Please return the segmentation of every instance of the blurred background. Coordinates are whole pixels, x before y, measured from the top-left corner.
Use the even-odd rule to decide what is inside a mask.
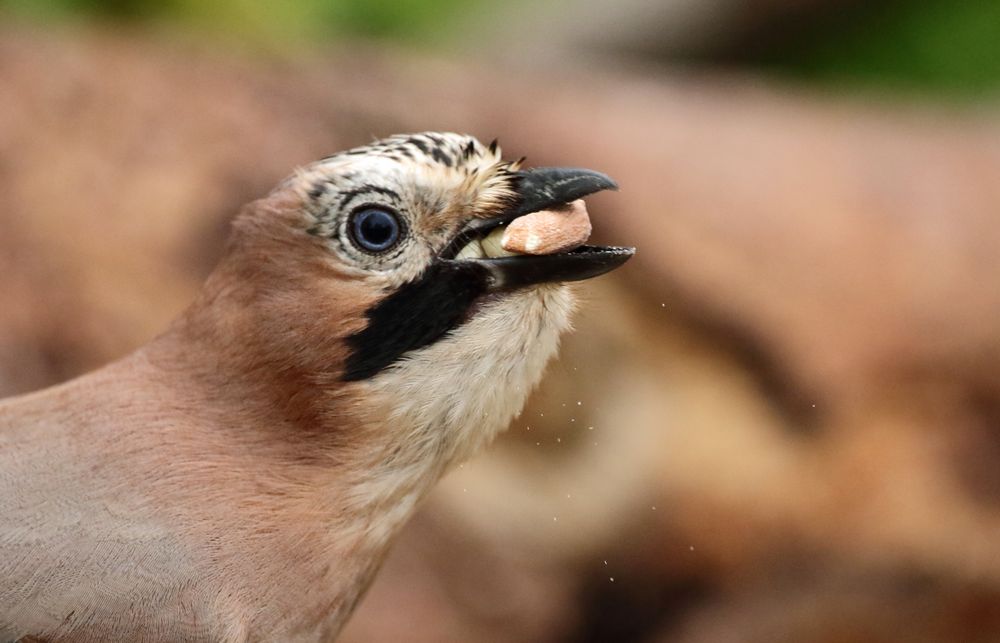
[[[302,163],[394,132],[449,129],[500,140],[509,157],[602,169],[619,180],[623,190],[590,200],[598,241],[639,246],[637,258],[613,275],[582,285],[577,327],[522,416],[492,450],[449,475],[406,530],[342,639],[347,642],[767,642],[1000,641],[1000,3],[995,0],[421,0],[258,2],[251,0],[0,0],[0,396],[28,391],[79,375],[148,341],[189,302],[218,257],[231,215]]]

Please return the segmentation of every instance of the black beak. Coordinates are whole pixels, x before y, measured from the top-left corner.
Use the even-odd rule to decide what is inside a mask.
[[[570,252],[551,255],[528,255],[470,260],[484,265],[491,272],[492,280],[489,288],[491,292],[510,290],[542,283],[579,281],[602,275],[622,265],[634,255],[635,249],[630,247],[582,246]]]
[[[607,175],[592,170],[572,168],[537,168],[516,173],[515,177],[518,200],[500,216],[489,219],[478,219],[469,224],[441,255],[443,259],[465,264],[473,264],[488,272],[488,290],[493,292],[515,289],[541,283],[584,280],[606,273],[622,265],[634,255],[635,249],[628,247],[581,246],[569,252],[546,255],[519,255],[506,257],[469,259],[458,261],[452,259],[466,243],[477,237],[484,237],[493,229],[523,215],[571,202],[602,190],[617,189],[617,184]]]
[[[603,190],[618,190],[618,184],[605,174],[591,170],[576,168],[536,168],[517,173],[517,190],[520,200],[510,213],[504,213],[512,219],[526,214],[573,201]]]

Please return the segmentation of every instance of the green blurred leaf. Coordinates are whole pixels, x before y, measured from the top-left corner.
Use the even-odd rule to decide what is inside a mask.
[[[769,51],[757,61],[765,66],[804,78],[835,84],[892,87],[907,90],[930,90],[942,93],[976,95],[995,92],[1000,86],[1000,2],[993,0],[895,0],[887,2],[864,2],[831,18],[827,23],[785,39],[780,46]]]

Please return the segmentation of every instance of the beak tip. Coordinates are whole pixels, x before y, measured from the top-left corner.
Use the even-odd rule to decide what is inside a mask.
[[[605,190],[618,191],[620,190],[620,185],[613,179],[609,176],[605,174],[601,173],[601,177],[604,179],[605,185],[601,189]]]

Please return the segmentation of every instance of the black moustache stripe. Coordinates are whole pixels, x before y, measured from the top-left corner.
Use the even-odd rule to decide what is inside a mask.
[[[415,280],[404,285],[367,311],[368,324],[365,329],[349,337],[347,343],[351,350],[343,377],[347,381],[356,381],[370,378],[398,360],[406,353],[434,343],[467,319],[469,310],[476,300],[487,291],[489,276],[487,269],[475,264],[462,262],[435,262]]]

